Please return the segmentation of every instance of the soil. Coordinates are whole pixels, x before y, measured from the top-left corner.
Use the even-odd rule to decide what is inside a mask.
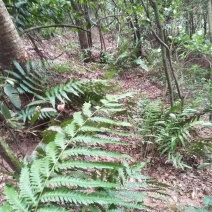
[[[127,140],[133,144],[128,150],[126,146],[122,147],[108,146],[108,148],[131,155],[137,160],[147,161],[147,159],[151,161],[144,169],[142,173],[162,183],[168,184],[170,187],[165,190],[168,196],[164,196],[153,193],[154,197],[160,197],[160,201],[156,199],[146,199],[144,203],[158,209],[155,211],[183,211],[183,205],[203,206],[202,201],[204,197],[212,195],[212,171],[208,168],[202,169],[187,169],[183,170],[174,168],[171,164],[167,164],[165,158],[156,156],[152,156],[149,158],[141,158],[141,147],[138,145],[139,139],[132,136],[132,140]],[[79,53],[76,35],[65,31],[64,33],[48,40],[38,39],[35,47],[27,38],[23,38],[29,58],[40,59],[40,57],[44,57],[49,63],[53,62],[57,64],[71,63],[72,68],[71,72],[64,72],[56,75],[59,76],[58,81],[65,81],[70,78],[91,79],[101,79],[105,74],[105,70],[102,69],[102,66],[97,63],[92,63],[84,64],[79,61]],[[133,71],[124,71],[120,74],[114,77],[112,81],[119,85],[124,91],[132,91],[140,95],[145,96],[154,101],[158,99],[164,99],[165,88],[158,83],[153,82],[149,73],[143,71],[142,69],[137,68]],[[9,141],[9,145],[15,150],[20,158],[29,157],[31,153],[36,147],[41,140],[39,133],[33,133],[33,129],[25,127],[24,130],[17,131],[13,131],[15,139],[11,139],[11,135],[1,122],[0,136]],[[4,201],[3,186],[9,181],[11,181],[12,177],[7,177],[2,173],[0,176],[0,203]],[[114,41],[111,41],[108,37],[105,42],[108,49],[114,49]],[[0,158],[1,169],[10,171],[6,163]],[[200,132],[203,137],[211,136],[211,131],[204,130]],[[97,41],[94,45],[97,50],[100,45]],[[197,164],[201,162],[199,158],[195,158]],[[41,128],[37,130],[43,130],[41,125]]]

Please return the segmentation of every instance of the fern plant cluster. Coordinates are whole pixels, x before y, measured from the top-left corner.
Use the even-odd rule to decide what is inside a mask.
[[[160,155],[167,154],[168,156],[167,160],[173,163],[177,167],[182,167],[180,168],[189,167],[182,161],[183,157],[182,153],[183,149],[191,147],[190,143],[191,139],[191,135],[190,132],[196,124],[200,124],[199,117],[210,112],[212,108],[208,108],[200,112],[194,109],[188,108],[181,111],[182,108],[179,106],[174,106],[168,109],[163,109],[163,105],[159,102],[151,102],[146,99],[139,101],[138,108],[139,106],[138,112],[132,114],[133,120],[135,121],[138,128],[139,135],[142,137],[142,145],[148,152],[148,148],[154,151],[157,149],[160,153]]]
[[[47,89],[43,89],[47,87],[43,83],[43,79],[45,75],[44,69],[40,64],[36,65],[36,63],[32,61],[28,61],[24,68],[18,63],[14,60],[14,64],[16,71],[4,70],[4,76],[1,76],[2,86],[5,94],[16,109],[16,117],[23,120],[25,122],[32,119],[43,119],[53,117],[57,115],[56,105],[61,102],[66,101],[68,106],[68,104],[80,106],[86,101],[98,102],[101,98],[105,96],[107,90],[114,90],[114,87],[108,84],[108,82],[101,80],[88,80],[68,81]],[[20,96],[24,94],[27,93],[32,95],[32,101],[27,104],[23,109],[22,102]]]
[[[147,178],[140,173],[142,167],[145,163],[133,164],[129,164],[130,159],[129,155],[122,154],[104,149],[105,144],[120,145],[130,145],[122,142],[122,138],[129,135],[122,129],[130,127],[130,123],[111,119],[110,114],[118,111],[122,111],[122,105],[118,102],[125,96],[115,96],[107,95],[105,99],[101,101],[101,105],[92,107],[91,103],[85,103],[82,108],[82,112],[75,112],[72,121],[65,122],[60,126],[52,126],[45,131],[43,140],[32,155],[30,163],[25,160],[20,176],[18,187],[7,185],[4,190],[7,200],[0,208],[0,211],[7,212],[14,211],[18,212],[39,211],[117,211],[130,211],[134,209],[144,209],[143,200],[146,196],[138,190],[147,186]],[[105,162],[103,158],[113,158],[113,162]]]

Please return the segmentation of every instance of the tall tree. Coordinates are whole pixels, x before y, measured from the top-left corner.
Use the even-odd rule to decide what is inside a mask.
[[[0,70],[2,70],[10,67],[12,63],[13,60],[17,60],[17,61],[21,62],[25,60],[25,52],[24,47],[18,33],[12,20],[5,6],[4,1],[0,0],[0,29],[1,27],[0,34]]]
[[[212,42],[212,0],[208,0],[208,21],[209,25],[208,23],[209,27],[209,33],[211,44]]]
[[[75,25],[79,27],[84,27],[84,21],[83,23],[84,18],[86,19],[87,23],[87,29],[90,30],[90,22],[88,13],[88,9],[86,4],[84,4],[85,7],[83,11],[82,6],[80,3],[80,1],[77,1],[71,0],[71,4],[74,11],[77,12],[77,13],[74,18],[75,18]],[[92,46],[92,41],[91,32],[88,33],[82,30],[78,30],[78,36],[81,50],[83,51],[84,55],[84,62],[90,62],[91,58],[91,53],[89,48],[93,47]]]

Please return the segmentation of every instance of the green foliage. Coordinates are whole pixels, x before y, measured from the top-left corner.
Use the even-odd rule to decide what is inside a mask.
[[[40,97],[39,95],[42,91],[42,84],[40,83],[42,80],[43,75],[42,75],[40,70],[42,67],[41,63],[36,63],[32,61],[28,61],[25,66],[26,67],[22,67],[18,62],[14,61],[13,63],[15,68],[15,71],[8,70],[4,70],[4,75],[3,79],[5,79],[4,90],[6,94],[7,94],[9,98],[12,94],[15,95],[26,93],[30,93],[36,96]]]
[[[128,40],[124,40],[124,39],[119,42],[119,45],[116,51],[111,54],[107,54],[107,52],[104,56],[104,58],[106,62],[106,67],[107,69],[122,68],[129,68],[135,66],[139,66],[146,71],[148,71],[148,68],[146,63],[147,62],[140,58],[142,57],[137,57],[136,52],[136,46],[132,45]]]
[[[113,90],[114,86],[110,85],[107,81],[101,80],[91,80],[68,81],[47,89],[43,89],[46,85],[42,82],[44,71],[44,67],[42,67],[41,63],[36,64],[35,62],[27,62],[24,68],[19,64],[15,60],[14,64],[16,71],[5,70],[4,72],[6,76],[2,76],[1,79],[4,82],[0,85],[4,88],[4,92],[7,96],[16,109],[20,109],[16,113],[16,117],[23,120],[25,122],[32,119],[36,120],[36,118],[41,119],[50,118],[56,116],[58,113],[56,109],[55,110],[57,104],[64,101],[69,105],[70,104],[73,106],[82,106],[83,102],[90,101],[97,104],[100,100],[109,90]],[[25,108],[21,109],[21,101],[20,94],[25,94],[23,93],[27,93],[33,96],[33,101],[27,104]]]
[[[175,41],[178,45],[178,50],[182,50],[181,48],[183,48],[183,54],[182,52],[181,57],[184,57],[188,55],[186,54],[193,52],[197,52],[203,54],[208,54],[210,55],[212,50],[212,46],[209,40],[206,40],[204,35],[200,32],[196,32],[198,33],[193,34],[192,38],[187,34],[183,34],[175,38]]]
[[[144,208],[142,201],[145,195],[135,190],[146,185],[147,178],[139,173],[143,163],[130,165],[126,161],[131,158],[127,155],[114,152],[104,149],[105,144],[122,145],[130,145],[121,141],[123,136],[116,136],[117,133],[121,134],[123,127],[130,127],[130,123],[110,119],[111,111],[122,110],[122,104],[119,103],[121,96],[114,96],[108,95],[102,102],[101,106],[92,107],[90,103],[83,104],[82,112],[76,112],[73,117],[73,120],[68,124],[61,126],[53,126],[44,132],[44,140],[37,148],[31,158],[31,162],[25,162],[20,175],[18,188],[7,184],[4,191],[7,200],[0,208],[1,211],[59,211],[57,210],[68,211],[71,209],[77,211],[108,211],[120,208],[129,210],[133,208],[140,209]],[[114,158],[111,162],[109,158]]]
[[[181,113],[181,107],[175,106],[169,109],[163,109],[163,105],[159,102],[151,102],[147,100],[141,100],[139,103],[139,110],[138,114],[133,114],[133,118],[138,126],[138,131],[142,138],[143,147],[147,144],[155,146],[159,151],[161,155],[168,154],[168,161],[170,161],[176,166],[185,167],[189,167],[181,161],[183,157],[181,153],[183,149],[191,147],[190,143],[190,131],[194,125],[199,124],[199,116],[211,111],[209,110],[200,113],[196,110],[188,108],[189,109],[184,109]]]

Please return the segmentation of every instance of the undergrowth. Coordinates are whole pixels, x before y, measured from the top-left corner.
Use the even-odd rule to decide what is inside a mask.
[[[4,105],[8,105],[11,103],[15,108],[13,116],[20,120],[24,122],[36,119],[44,119],[54,117],[58,114],[57,105],[62,102],[66,102],[66,106],[72,105],[70,106],[81,107],[85,101],[91,101],[92,103],[99,102],[99,100],[105,96],[106,92],[114,90],[114,86],[103,80],[69,80],[64,83],[59,84],[48,88],[43,82],[44,75],[43,72],[45,68],[32,61],[28,61],[24,67],[20,66],[15,60],[14,65],[16,68],[16,72],[8,70],[4,70],[4,76],[0,76],[1,84],[4,93],[7,97],[9,101],[4,98]],[[26,106],[22,107],[22,96],[24,95],[31,96],[31,100],[27,104],[24,102]],[[9,107],[7,111],[9,113]],[[13,115],[11,113],[10,117]],[[38,66],[40,70],[38,70]]]
[[[166,109],[161,102],[151,102],[146,99],[139,101],[137,111],[135,109],[130,111],[132,117],[138,132],[141,142],[142,156],[146,157],[151,154],[158,152],[158,156],[166,154],[167,156],[167,162],[172,162],[175,167],[188,168],[190,167],[183,162],[183,153],[185,149],[191,149],[196,147],[191,143],[192,139],[192,135],[191,133],[195,125],[201,125],[206,122],[200,119],[201,115],[210,114],[212,110],[210,106],[204,109],[200,110],[189,108],[183,109],[179,106],[174,106],[170,108]],[[200,147],[201,145],[207,148],[210,144],[207,142],[197,142],[196,145]]]
[[[74,113],[72,121],[63,123],[61,126],[52,126],[44,132],[44,138],[31,157],[31,161],[24,160],[24,165],[21,171],[18,186],[6,185],[4,191],[7,199],[1,207],[0,211],[8,212],[13,211],[71,211],[128,211],[134,208],[140,210],[144,208],[143,199],[147,196],[139,190],[148,186],[148,179],[139,172],[145,163],[130,164],[130,156],[125,154],[104,150],[105,144],[116,145],[130,145],[121,141],[123,137],[130,136],[123,130],[131,126],[129,123],[119,120],[114,120],[110,118],[112,113],[123,110],[119,101],[130,94],[115,96],[107,95],[105,99],[101,101],[101,106],[97,106],[93,107],[89,102],[84,104],[81,112]]]

